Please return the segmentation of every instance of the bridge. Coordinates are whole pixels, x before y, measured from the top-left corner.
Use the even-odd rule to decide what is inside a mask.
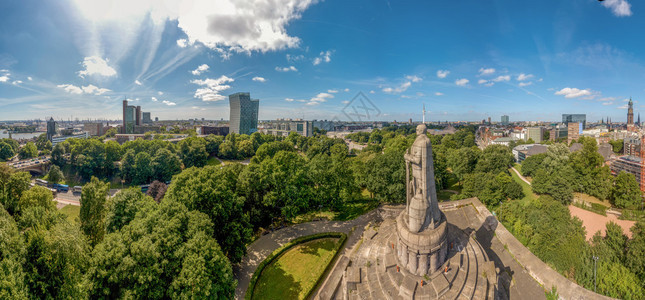
[[[15,169],[22,171],[29,172],[33,175],[41,175],[46,173],[51,162],[51,156],[41,156],[41,157],[11,162],[11,161],[6,163]]]

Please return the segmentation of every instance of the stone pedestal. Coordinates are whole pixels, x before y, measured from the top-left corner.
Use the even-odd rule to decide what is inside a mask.
[[[446,259],[447,253],[447,225],[445,216],[442,212],[440,222],[434,224],[436,227],[428,227],[420,232],[411,231],[408,227],[407,212],[403,211],[397,218],[397,256],[400,267],[405,269],[411,273],[420,276],[429,275],[435,272],[442,266]]]

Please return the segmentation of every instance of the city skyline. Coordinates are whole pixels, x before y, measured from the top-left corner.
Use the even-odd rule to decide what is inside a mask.
[[[0,35],[0,120],[84,117],[118,119],[123,98],[163,119],[192,118],[229,119],[228,95],[238,92],[250,92],[262,101],[258,119],[294,118],[347,120],[341,110],[361,91],[380,111],[372,120],[422,120],[422,104],[427,108],[426,121],[475,121],[509,115],[511,121],[559,120],[562,113],[584,113],[591,122],[609,117],[615,122],[626,121],[628,99],[633,96],[635,114],[644,108],[640,101],[645,91],[639,83],[645,79],[643,56],[638,52],[645,42],[638,38],[645,21],[638,17],[644,4],[631,1],[543,1],[535,3],[516,3],[509,1],[453,3],[449,1],[404,3],[363,1],[354,2],[293,0],[276,7],[259,0],[252,8],[243,1],[193,1],[189,6],[182,1],[167,1],[165,6],[152,5],[155,1],[125,2],[65,1],[57,3],[30,1],[0,3],[2,31]]]

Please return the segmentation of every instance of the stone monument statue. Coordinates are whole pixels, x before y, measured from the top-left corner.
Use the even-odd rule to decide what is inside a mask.
[[[439,208],[436,193],[431,142],[426,133],[426,126],[422,124],[417,126],[417,136],[412,146],[404,155],[406,166],[406,208],[397,218],[397,232],[398,236],[397,255],[400,264],[412,273],[421,276],[433,273],[445,262],[447,251],[447,235],[446,218]]]

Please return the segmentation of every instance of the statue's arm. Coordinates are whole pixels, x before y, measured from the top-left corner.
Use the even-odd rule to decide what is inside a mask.
[[[420,155],[416,155],[416,153],[409,153],[414,151],[411,149],[410,148],[409,152],[404,154],[404,159],[409,162],[416,164],[420,164],[421,163],[421,159]]]

